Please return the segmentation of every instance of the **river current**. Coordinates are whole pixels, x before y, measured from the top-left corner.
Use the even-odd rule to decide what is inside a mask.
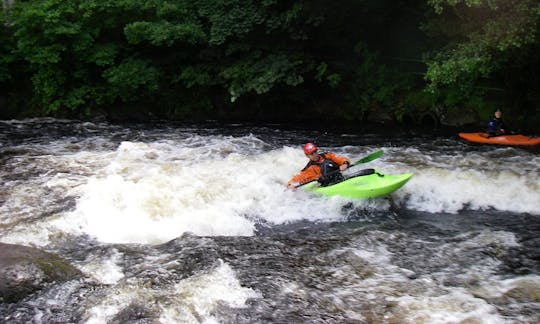
[[[540,323],[540,156],[537,151],[506,147],[470,145],[453,135],[385,135],[355,131],[332,131],[299,129],[277,125],[152,123],[121,125],[50,119],[0,121],[0,242],[33,246],[58,254],[80,269],[86,277],[50,286],[15,304],[0,304],[0,323],[516,323]],[[322,149],[344,155],[355,161],[382,148],[384,153],[379,159],[353,168],[375,168],[387,174],[412,172],[415,176],[403,187],[387,198],[364,200],[314,196],[301,190],[285,190],[285,182],[307,163],[300,144],[314,140]]]

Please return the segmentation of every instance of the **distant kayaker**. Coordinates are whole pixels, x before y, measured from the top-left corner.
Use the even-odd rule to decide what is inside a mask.
[[[294,189],[300,185],[317,179],[323,186],[332,184],[343,180],[343,176],[340,172],[347,169],[350,165],[349,159],[335,154],[331,152],[318,153],[318,147],[313,143],[307,143],[303,145],[303,150],[305,154],[309,159],[307,165],[296,175],[289,181],[287,185],[289,189]]]
[[[502,135],[506,134],[506,127],[502,119],[502,111],[499,109],[497,109],[494,114],[494,117],[488,122],[487,129],[487,133],[488,133],[490,137]]]

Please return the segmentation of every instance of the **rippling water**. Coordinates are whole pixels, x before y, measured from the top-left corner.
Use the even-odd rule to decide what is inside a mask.
[[[1,322],[170,323],[299,323],[536,323],[540,321],[540,157],[537,152],[515,148],[468,145],[454,136],[421,136],[405,137],[347,132],[321,132],[288,128],[280,125],[261,126],[204,124],[190,125],[156,124],[148,125],[120,125],[43,119],[19,121],[0,121],[0,242],[36,246],[65,257],[85,274],[86,278],[51,286],[16,304],[0,304]],[[348,156],[354,161],[383,148],[384,156],[364,166],[390,173],[413,172],[413,179],[388,198],[363,201],[312,196],[300,190],[293,192],[284,189],[285,182],[306,163],[299,144],[308,141],[315,141],[324,149]]]

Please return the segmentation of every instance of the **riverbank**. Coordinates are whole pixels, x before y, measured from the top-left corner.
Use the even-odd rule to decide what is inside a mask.
[[[457,113],[449,114],[433,111],[414,111],[404,114],[400,119],[396,119],[391,112],[383,112],[365,115],[362,119],[351,120],[330,113],[306,114],[297,108],[279,113],[273,112],[249,112],[247,108],[239,109],[223,110],[187,116],[177,116],[144,109],[123,109],[119,108],[107,111],[56,113],[45,115],[30,111],[22,112],[7,109],[0,109],[0,120],[39,118],[54,118],[94,122],[127,123],[160,123],[167,122],[180,124],[185,123],[203,123],[207,122],[228,124],[237,123],[254,125],[277,124],[292,128],[297,127],[302,128],[319,129],[323,131],[335,130],[354,131],[360,131],[373,133],[405,135],[410,134],[431,134],[450,135],[462,132],[473,132],[484,131],[489,118],[480,118],[473,114],[465,117]],[[531,136],[540,134],[540,130],[535,122],[539,117],[524,118],[523,116],[505,116],[505,122],[515,130]],[[518,121],[526,119],[526,123]]]

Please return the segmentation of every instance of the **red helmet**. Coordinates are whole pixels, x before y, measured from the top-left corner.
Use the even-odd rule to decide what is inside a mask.
[[[303,150],[305,154],[311,154],[315,153],[318,149],[316,145],[315,144],[310,142],[303,145]]]

